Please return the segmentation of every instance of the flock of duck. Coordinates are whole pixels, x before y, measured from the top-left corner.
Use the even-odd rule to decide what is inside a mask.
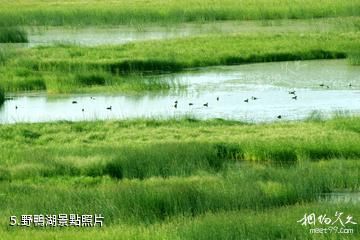
[[[297,92],[295,91],[289,91],[289,94],[293,94],[294,96],[291,98],[297,100],[297,96],[294,94]],[[174,103],[174,108],[177,109],[179,101],[177,99]],[[251,96],[250,100],[254,100],[253,101],[260,99],[258,97],[252,96]],[[207,102],[202,105],[205,107],[209,107],[209,103]],[[246,98],[244,101],[245,103],[249,103],[249,99],[250,98]],[[191,102],[187,104],[190,106],[193,106],[194,104],[195,103]],[[283,117],[280,115],[278,115],[277,118],[280,119]],[[219,95],[216,99],[218,102],[220,99]]]
[[[287,92],[289,93],[287,94],[291,95],[291,99],[296,100],[298,99],[298,97],[295,90],[292,90]],[[258,97],[252,96],[249,98],[247,98],[243,100],[245,103],[249,103],[250,100],[255,101],[259,99]],[[319,84],[320,87],[329,89],[331,87],[328,85],[324,85],[326,84],[323,83]],[[179,101],[175,99],[173,107],[176,109],[178,108]],[[209,103],[207,102],[205,103],[203,103],[202,106],[207,107],[209,107]],[[111,105],[105,108],[110,111],[112,110],[112,106]],[[281,115],[277,115],[276,119],[281,119],[284,117]],[[192,102],[189,102],[188,105],[190,106],[192,106],[196,105]],[[78,104],[78,103],[75,99],[74,101],[73,99],[72,104]],[[354,86],[350,83],[349,82],[348,87],[352,88]],[[216,101],[220,101],[220,98],[219,95],[216,99]],[[91,100],[95,100],[95,97],[90,97]],[[86,109],[82,108],[82,112],[85,112],[85,110]],[[15,109],[18,109],[18,106],[15,106]]]
[[[298,97],[295,90],[290,90],[292,91],[288,91],[289,95],[293,95],[291,97],[291,99],[296,100],[298,99]],[[243,101],[246,103],[249,103],[249,100],[253,100],[254,101],[259,99],[258,97],[252,96],[251,95],[251,99],[247,98]],[[328,85],[324,85],[326,84],[323,83],[319,84],[320,87],[329,89],[331,87]],[[174,103],[174,108],[176,109],[178,106],[178,101],[177,99]],[[281,115],[277,115],[276,119],[282,119],[283,116]],[[209,106],[208,102],[207,102],[203,104],[204,107],[208,107]],[[191,102],[187,104],[190,106],[192,106],[195,104]],[[348,87],[352,87],[354,86],[350,83],[349,82]],[[220,99],[219,95],[216,99],[218,102]]]

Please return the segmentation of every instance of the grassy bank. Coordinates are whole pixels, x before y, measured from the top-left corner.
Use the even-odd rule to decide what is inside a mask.
[[[189,176],[198,171],[218,172],[225,169],[228,164],[233,164],[244,161],[255,162],[263,162],[279,165],[295,165],[308,161],[315,161],[334,158],[355,159],[360,158],[359,135],[359,117],[352,117],[344,118],[340,117],[326,121],[314,121],[294,123],[281,123],[254,125],[243,124],[235,122],[211,121],[202,122],[186,120],[153,121],[147,120],[112,122],[32,124],[2,125],[0,129],[2,158],[0,164],[4,179],[12,180],[37,177],[74,176],[110,176],[117,179],[149,178],[150,177]]]
[[[12,28],[6,27],[0,27],[0,43],[24,43],[28,42],[28,40],[27,33],[23,29],[15,27],[10,27]]]
[[[303,204],[291,207],[285,207],[262,212],[250,211],[238,211],[214,213],[208,213],[196,218],[175,218],[160,224],[147,225],[139,224],[134,225],[124,224],[120,224],[109,227],[108,226],[100,230],[98,228],[81,230],[77,228],[69,229],[62,229],[58,230],[54,229],[41,230],[25,229],[22,231],[11,229],[0,229],[2,232],[0,239],[75,239],[139,239],[212,239],[216,240],[229,239],[277,239],[275,238],[290,239],[296,237],[296,239],[357,239],[359,230],[355,224],[355,234],[330,234],[314,235],[309,233],[310,227],[301,226],[297,221],[303,217],[305,213],[309,213],[314,212],[318,214],[325,214],[333,217],[336,211],[344,212],[344,215],[351,215],[358,219],[359,206],[354,204],[313,203],[311,204]]]
[[[117,181],[108,178],[78,177],[49,177],[24,180],[16,180],[9,182],[4,180],[0,183],[2,206],[2,216],[13,214],[18,216],[24,213],[30,213],[40,212],[49,213],[53,212],[55,207],[56,211],[65,213],[73,211],[80,213],[91,212],[98,212],[107,216],[107,224],[112,225],[122,223],[134,224],[139,223],[151,223],[160,222],[178,216],[198,216],[207,212],[229,211],[251,209],[259,211],[293,204],[318,200],[321,194],[346,189],[358,191],[360,186],[358,175],[358,160],[350,160],[340,159],[305,164],[292,167],[283,168],[259,165],[249,166],[239,166],[233,165],[228,169],[215,174],[204,171],[200,174],[195,173],[190,177],[147,178],[141,181],[137,179]]]
[[[360,52],[353,52],[353,53],[348,55],[350,56],[348,57],[350,64],[355,65],[360,65]]]
[[[314,120],[265,124],[248,124],[220,120],[198,121],[189,119],[160,121],[142,120],[108,122],[71,122],[5,125],[0,125],[0,199],[2,206],[0,210],[1,238],[20,238],[26,236],[32,239],[43,238],[88,238],[111,239],[118,235],[126,239],[232,239],[257,238],[261,239],[288,238],[308,239],[312,237],[308,228],[296,222],[307,213],[326,214],[334,217],[336,210],[359,219],[358,204],[326,201],[318,203],[321,194],[336,192],[360,192],[359,166],[360,150],[358,145],[360,128],[359,117],[336,117],[329,120]],[[9,216],[27,214],[55,214],[59,213],[102,214],[105,218],[105,229],[34,229],[8,226]],[[359,232],[358,225],[351,225],[355,233],[341,236],[349,239],[357,239]],[[333,234],[320,237],[327,239],[338,239],[340,235]]]
[[[168,1],[162,0],[147,1],[143,0],[130,1],[126,0],[113,1],[109,4],[94,0],[88,1],[84,4],[82,0],[68,2],[56,1],[7,1],[1,0],[0,21],[2,26],[17,25],[55,25],[53,26],[66,25],[76,26],[83,25],[104,25],[133,24],[140,25],[146,23],[168,24],[195,21],[202,22],[207,21],[228,20],[285,19],[298,19],[343,16],[359,16],[360,10],[360,0],[348,0],[344,1],[336,0],[324,0],[317,2],[309,0],[299,0],[295,1],[287,0],[258,0],[254,1],[250,0],[198,0],[194,1],[184,0],[177,1],[173,0]]]
[[[321,34],[312,33],[304,34],[254,34],[207,36],[180,39],[132,43],[119,46],[110,46],[86,48],[71,46],[41,47],[36,49],[26,50],[22,54],[27,57],[15,59],[13,63],[30,67],[35,70],[52,70],[73,71],[97,69],[105,69],[115,74],[120,73],[156,71],[174,71],[186,68],[219,65],[226,65],[259,62],[337,58],[344,58],[348,52],[356,51],[360,46],[357,40],[360,34],[356,32],[343,33]]]
[[[343,58],[360,48],[358,40],[360,34],[356,32],[343,33],[320,34],[312,33],[300,34],[296,33],[280,34],[252,34],[208,36],[195,37],[191,38],[132,43],[119,46],[82,47],[77,46],[61,45],[46,47],[40,47],[32,49],[18,49],[16,53],[7,59],[0,71],[4,77],[0,81],[6,91],[16,91],[45,89],[50,92],[70,92],[80,88],[96,86],[112,86],[119,82],[120,90],[124,85],[136,90],[143,89],[168,89],[172,83],[158,83],[154,81],[146,85],[146,79],[127,76],[131,74],[143,74],[173,71],[179,71],[187,68],[220,65],[228,65],[249,63],[294,60],[323,59]]]
[[[141,93],[147,91],[165,91],[181,86],[174,81],[165,81],[160,79],[145,77],[139,74],[135,75],[120,76],[112,74],[103,70],[83,71],[68,72],[54,71],[36,71],[22,67],[17,68],[6,68],[0,69],[0,72],[6,77],[0,80],[0,84],[8,91],[14,92],[21,91],[28,91],[45,90],[49,93],[69,93],[98,92],[110,92]]]

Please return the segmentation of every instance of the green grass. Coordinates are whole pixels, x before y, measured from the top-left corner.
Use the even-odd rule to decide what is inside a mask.
[[[121,73],[155,71],[176,71],[186,68],[216,65],[226,65],[259,62],[315,59],[344,58],[347,52],[352,52],[359,48],[359,44],[356,40],[360,35],[356,32],[320,34],[313,33],[303,34],[254,34],[207,36],[180,39],[132,43],[119,46],[110,46],[86,48],[71,46],[42,47],[35,49],[25,50],[23,54],[26,58],[18,58],[13,62],[39,70],[51,70],[60,69],[64,71],[75,71],[81,69],[105,69],[113,73]]]
[[[118,121],[71,122],[5,124],[0,126],[0,239],[216,239],[359,239],[359,225],[353,225],[354,233],[346,235],[332,234],[315,235],[309,233],[309,229],[296,222],[307,213],[326,214],[333,217],[338,210],[360,222],[359,202],[351,203],[326,201],[320,196],[334,192],[355,193],[360,192],[360,117],[339,115],[327,120],[315,114],[308,119],[301,121],[253,124],[218,119],[204,121],[188,118],[162,120],[141,119]],[[256,20],[265,26],[276,26],[285,22],[285,26],[274,31],[260,32],[219,33],[167,40],[135,42],[122,45],[89,47],[70,45],[41,46],[34,48],[13,48],[10,43],[0,49],[0,104],[4,101],[5,92],[45,90],[50,93],[89,92],[104,92],[115,91],[137,93],[148,91],[164,91],[181,86],[175,82],[167,82],[153,75],[199,67],[278,61],[347,58],[350,64],[358,65],[360,0],[351,1],[329,0],[314,1],[306,0],[194,0],[113,1],[109,3],[94,0],[82,1],[8,1],[0,0],[0,43],[27,42],[26,32],[16,26],[45,26],[132,25],[139,29],[146,25],[167,25],[195,22],[201,23],[223,20]],[[9,227],[10,215],[61,213],[102,214],[105,218],[105,227],[101,229],[50,228],[42,229]],[[292,25],[282,19],[308,19],[305,25],[313,18],[325,18],[326,26],[304,27],[305,30],[291,31]]]
[[[2,26],[19,25],[30,25],[34,26],[43,25],[52,25],[56,26],[63,25],[77,26],[82,25],[117,25],[121,24],[140,25],[149,23],[166,24],[197,21],[197,22],[227,20],[295,19],[328,17],[347,16],[359,16],[360,10],[360,0],[324,0],[315,2],[310,0],[258,0],[254,1],[250,0],[197,0],[193,1],[187,0],[155,0],[151,1],[141,0],[132,1],[126,0],[113,1],[109,4],[94,0],[86,1],[86,4],[79,0],[70,2],[52,1],[33,1],[29,2],[24,0],[16,1],[9,1],[1,0],[0,22]]]
[[[159,82],[135,75],[183,70],[188,68],[218,65],[228,65],[249,63],[294,60],[346,58],[347,54],[355,51],[360,47],[358,42],[359,34],[354,32],[326,34],[308,33],[302,34],[296,33],[274,34],[237,34],[213,36],[206,36],[168,40],[139,42],[116,46],[82,47],[78,46],[62,45],[35,48],[31,49],[17,49],[13,55],[7,59],[0,71],[4,77],[0,80],[0,84],[8,91],[43,90],[50,92],[71,92],[81,89],[105,86],[103,90],[112,86],[116,86],[121,91],[161,90],[170,88],[174,83]]]
[[[303,217],[304,213],[321,212],[333,217],[335,209],[341,209],[346,214],[358,212],[356,204],[340,205],[324,203],[320,204],[315,204],[297,205],[293,207],[287,207],[264,212],[228,212],[220,214],[208,214],[185,225],[185,227],[181,226],[179,231],[182,239],[272,239],[356,239],[357,234],[349,235],[345,234],[341,235],[332,234],[314,235],[309,234],[309,227],[293,224]]]
[[[56,71],[37,71],[24,67],[19,67],[15,68],[6,68],[0,69],[0,71],[6,78],[1,79],[0,83],[6,91],[16,92],[21,91],[30,91],[45,90],[49,93],[66,93],[99,92],[103,91],[110,92],[119,92],[134,93],[138,94],[145,91],[167,91],[173,88],[182,87],[175,81],[166,81],[159,79],[149,77],[145,77],[138,74],[136,75],[121,76],[112,74],[103,70],[66,72]]]
[[[0,27],[0,43],[27,43],[28,41],[27,33],[23,29],[16,27]]]
[[[360,52],[354,52],[348,55],[350,56],[348,58],[351,65],[360,65]]]
[[[147,178],[141,181],[139,179],[118,181],[107,178],[77,177],[45,177],[11,182],[4,180],[0,184],[2,207],[2,217],[11,213],[17,215],[30,212],[40,212],[49,213],[56,211],[65,213],[73,211],[81,213],[88,212],[94,212],[101,213],[107,216],[107,224],[112,225],[120,223],[127,223],[131,224],[160,222],[178,216],[191,216],[196,217],[207,212],[213,212],[251,209],[260,211],[277,207],[318,200],[320,194],[345,189],[359,190],[360,184],[357,173],[358,169],[358,160],[349,160],[339,159],[305,164],[288,168],[257,166],[234,166],[215,175],[205,171],[188,177]]]
[[[260,239],[287,238],[310,239],[309,229],[296,222],[306,213],[334,215],[336,211],[342,211],[359,219],[358,204],[339,204],[328,202],[318,203],[321,194],[335,192],[358,192],[360,188],[359,167],[360,150],[359,145],[360,117],[337,116],[327,120],[319,118],[298,122],[287,122],[263,124],[251,124],[232,121],[216,120],[200,121],[192,119],[146,120],[47,123],[0,125],[0,201],[2,205],[0,212],[0,238],[21,238],[26,233],[29,238],[87,238],[92,232],[94,239],[111,239],[120,234],[124,239]],[[31,229],[12,228],[8,226],[8,217],[12,215],[33,214],[55,214],[60,213],[101,213],[105,218],[106,227],[102,230],[60,229]],[[358,227],[354,225],[355,233],[344,237],[355,240],[359,233]],[[327,235],[328,239],[336,239],[338,235]]]
[[[5,99],[5,92],[0,86],[0,105],[2,105],[4,103]]]
[[[15,52],[11,46],[11,44],[6,44],[6,46],[4,47],[0,47],[0,67],[2,67],[8,60],[14,56]]]
[[[359,205],[351,204],[315,203],[310,204],[302,204],[290,207],[284,207],[263,212],[251,211],[237,211],[213,213],[204,214],[197,218],[187,217],[174,218],[163,223],[150,225],[138,224],[134,225],[124,224],[120,224],[113,226],[108,226],[102,229],[51,229],[44,230],[26,229],[22,231],[11,229],[3,231],[0,239],[89,239],[169,239],[212,239],[216,240],[229,239],[319,239],[358,239],[359,225],[354,225],[355,234],[330,234],[314,235],[309,233],[310,227],[301,226],[297,221],[303,217],[305,213],[311,213],[324,214],[333,217],[336,211],[342,211],[346,216],[351,215],[355,218],[359,219]]]
[[[359,137],[360,127],[358,117],[339,117],[326,121],[319,120],[305,122],[252,125],[223,121],[214,121],[202,122],[186,120],[153,121],[147,120],[112,122],[32,124],[4,125],[0,127],[2,160],[0,165],[3,171],[8,173],[7,178],[14,180],[21,178],[67,176],[110,176],[117,179],[136,178],[142,179],[151,177],[188,176],[198,171],[218,172],[224,170],[228,165],[243,161],[254,162],[264,162],[288,166],[300,164],[309,160],[314,161],[337,158],[350,159],[356,159],[360,157]],[[15,149],[9,146],[17,145]]]

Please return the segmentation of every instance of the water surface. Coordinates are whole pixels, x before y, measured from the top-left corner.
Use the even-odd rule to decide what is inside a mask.
[[[46,27],[32,28],[28,29],[29,37],[29,44],[24,44],[28,47],[60,43],[65,44],[76,44],[93,46],[107,44],[122,44],[135,41],[154,40],[176,38],[204,35],[219,34],[262,33],[305,32],[328,32],[333,30],[340,31],[349,28],[349,24],[342,24],[342,20],[347,23],[348,19],[341,20],[333,18],[327,18],[323,19],[297,20],[280,20],[258,21],[221,21],[201,23],[188,23],[163,26],[144,25],[134,26],[98,27],[84,27],[80,28],[58,27]]]
[[[189,116],[203,119],[214,118],[222,118],[255,122],[293,120],[307,118],[314,110],[326,116],[336,112],[360,113],[360,68],[348,65],[345,60],[317,60],[314,61],[265,63],[223,67],[212,67],[192,70],[187,72],[157,76],[156,78],[175,80],[187,86],[187,91],[173,90],[166,94],[152,93],[147,92],[139,95],[113,94],[86,94],[49,96],[44,93],[13,95],[14,99],[7,101],[0,109],[0,123],[29,122],[41,122],[63,120],[75,121],[109,119],[123,119],[144,117],[167,118],[172,117]],[[289,91],[296,91],[295,95],[289,93]],[[179,102],[175,108],[175,101]],[[277,119],[280,114],[282,119]],[[298,99],[292,99],[296,95]],[[256,96],[256,100],[251,99]],[[107,109],[111,106],[111,110]]]

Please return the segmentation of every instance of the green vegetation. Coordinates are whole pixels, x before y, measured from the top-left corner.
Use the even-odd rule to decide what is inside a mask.
[[[147,178],[141,181],[137,179],[117,181],[108,178],[62,177],[55,178],[51,177],[9,182],[4,179],[0,185],[1,191],[7,198],[2,197],[2,217],[11,212],[18,216],[25,212],[35,212],[42,211],[48,213],[53,212],[53,205],[60,212],[66,212],[75,211],[81,213],[89,211],[103,213],[107,218],[107,224],[112,225],[120,223],[154,223],[180,216],[191,216],[196,217],[207,212],[229,211],[250,209],[257,210],[264,210],[304,202],[317,201],[321,194],[346,188],[358,191],[360,186],[357,172],[351,169],[356,168],[358,160],[347,160],[341,159],[323,162],[304,164],[296,167],[284,168],[256,166],[231,167],[234,168],[210,176],[210,172],[204,172],[200,175],[196,174],[189,177]],[[40,199],[37,201],[29,201],[29,199]]]
[[[224,169],[227,165],[240,161],[269,162],[276,164],[292,165],[307,160],[316,160],[338,158],[352,159],[360,157],[359,137],[358,133],[360,128],[358,116],[345,118],[339,117],[328,121],[316,120],[303,123],[297,123],[252,125],[217,120],[211,121],[180,120],[158,121],[143,120],[114,122],[91,122],[69,123],[37,124],[31,125],[27,124],[5,125],[0,127],[2,157],[6,160],[2,170],[9,172],[11,179],[42,176],[101,176],[108,175],[119,179],[126,178],[145,178],[153,176],[165,177],[174,176],[188,176],[199,170],[214,172]],[[15,144],[19,147],[15,149],[8,147]],[[33,149],[37,149],[35,153],[28,155]],[[294,132],[298,133],[296,138],[292,137]],[[92,160],[83,162],[83,158]]]
[[[360,222],[360,206],[358,200],[344,204],[343,200],[324,199],[324,195],[333,193],[356,194],[360,192],[360,116],[338,115],[326,120],[315,113],[308,119],[301,121],[254,124],[220,119],[202,121],[188,118],[162,120],[158,119],[140,119],[116,121],[70,122],[0,124],[0,239],[216,239],[359,239],[360,227],[352,224],[353,234],[310,234],[309,229],[313,226],[303,226],[298,222],[307,212],[332,217],[339,211],[353,216],[355,222]],[[164,80],[156,74],[180,71],[200,67],[278,61],[347,58],[350,64],[359,66],[360,32],[360,0],[149,0],[117,0],[109,2],[94,0],[57,1],[53,0],[17,1],[0,0],[0,55],[0,106],[5,100],[5,92],[32,91],[44,90],[48,93],[103,92],[116,91],[140,94],[144,91],[166,91],[180,86],[175,80]],[[199,35],[174,39],[144,41],[117,45],[89,47],[59,44],[26,48],[14,43],[28,42],[27,33],[52,26],[82,27],[127,25],[139,30],[148,26],[177,27],[189,22],[208,23],[209,30]],[[9,226],[9,216],[29,214],[62,214],[102,214],[105,218],[105,228],[27,228]],[[232,31],[212,29],[210,25],[225,20],[237,27]],[[239,30],[248,27],[252,30]]]
[[[6,27],[0,27],[0,43],[24,43],[28,42],[27,33],[22,29],[15,27],[10,27],[12,28]]]
[[[96,71],[82,71],[65,73],[60,71],[35,71],[31,69],[23,67],[10,68],[12,69],[6,68],[0,69],[0,72],[5,76],[0,82],[6,91],[24,91],[45,90],[49,93],[73,93],[88,92],[113,91],[139,93],[145,91],[166,91],[179,85],[175,82],[165,81],[158,79],[136,75],[120,76],[109,73],[102,70]]]
[[[1,236],[22,237],[22,232],[6,226],[10,215],[20,215],[26,213],[102,213],[105,217],[106,228],[99,233],[98,238],[111,238],[115,233],[122,234],[125,239],[132,238],[148,239],[152,237],[168,239],[219,239],[273,236],[308,238],[308,229],[296,222],[307,212],[326,213],[333,216],[336,211],[344,211],[358,219],[359,208],[356,204],[340,205],[327,202],[317,203],[321,194],[336,191],[360,191],[359,166],[360,150],[359,145],[360,117],[336,117],[329,120],[316,119],[303,122],[290,122],[266,124],[246,124],[238,122],[217,120],[203,121],[188,119],[159,121],[149,120],[82,122],[74,123],[70,122],[5,125],[0,126],[0,187],[2,207],[0,211]],[[33,238],[42,238],[46,234],[63,238],[88,236],[89,232],[70,229],[64,230],[33,230],[26,230]],[[358,237],[358,227],[354,226],[355,232],[349,239]],[[261,225],[261,230],[254,232]]]
[[[0,22],[2,26],[17,25],[70,25],[74,26],[85,25],[108,25],[131,24],[141,25],[147,23],[168,24],[195,21],[201,22],[208,21],[228,20],[297,19],[344,16],[359,16],[360,10],[360,0],[324,0],[315,2],[310,0],[259,0],[255,1],[251,0],[154,0],[151,1],[141,0],[130,1],[126,0],[111,1],[111,4],[95,0],[88,0],[85,5],[82,0],[70,1],[43,1],[39,0],[30,2],[25,0],[15,1],[0,0]]]
[[[153,90],[169,89],[175,83],[157,82],[154,78],[150,80],[137,75],[168,71],[179,71],[187,68],[217,65],[228,65],[258,62],[296,60],[345,58],[348,53],[360,48],[360,44],[357,40],[360,36],[357,32],[323,34],[311,33],[303,34],[291,33],[278,35],[274,34],[255,34],[204,36],[191,38],[133,43],[117,46],[85,47],[62,45],[17,50],[15,56],[8,59],[0,71],[4,77],[0,81],[6,91],[43,90],[45,89],[49,92],[72,92],[78,89],[96,86],[116,86],[115,89],[126,91]]]
[[[168,221],[161,223],[151,225],[139,224],[134,225],[124,224],[119,224],[106,227],[100,230],[98,228],[81,230],[75,228],[55,230],[56,229],[38,230],[27,229],[24,231],[8,231],[1,234],[0,239],[75,239],[138,239],[191,239],[197,240],[200,239],[220,240],[227,239],[291,239],[295,237],[298,239],[340,239],[357,239],[358,234],[325,234],[314,236],[309,233],[310,227],[301,226],[297,221],[303,217],[305,213],[322,213],[333,217],[336,211],[343,211],[345,215],[351,215],[358,219],[358,215],[354,214],[359,212],[359,208],[358,204],[338,204],[322,202],[318,203],[304,204],[276,209],[262,212],[256,211],[237,211],[213,213],[207,213],[195,219],[190,217],[186,217],[174,218]],[[354,231],[358,232],[359,228],[358,225],[354,225]]]
[[[0,87],[0,105],[2,105],[4,103],[5,99],[5,94],[4,90]]]
[[[355,65],[360,65],[360,52],[354,52],[348,55],[350,56],[348,57],[349,59],[350,64]]]

